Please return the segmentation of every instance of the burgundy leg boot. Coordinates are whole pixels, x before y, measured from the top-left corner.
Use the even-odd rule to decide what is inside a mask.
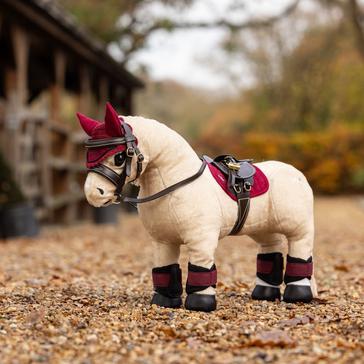
[[[216,299],[214,294],[201,294],[197,293],[211,286],[211,287],[216,288],[217,278],[217,273],[215,264],[209,269],[195,265],[189,263],[188,268],[188,277],[186,287],[187,297],[185,302],[185,306],[188,310],[209,312],[216,309]]]
[[[276,299],[281,300],[280,287],[283,281],[283,257],[281,253],[268,253],[266,254],[257,254],[257,278],[256,285],[252,293],[252,299],[259,300],[275,301]]]
[[[171,308],[179,308],[182,304],[181,293],[182,295],[182,277],[181,270],[178,263],[166,266],[153,268],[152,273],[154,289],[155,292],[152,299],[151,304],[155,304],[162,307]]]
[[[313,262],[311,257],[306,260],[298,258],[292,257],[288,255],[287,260],[286,269],[284,279],[286,286],[284,293],[283,299],[285,302],[289,302],[293,303],[300,302],[308,303],[312,301],[313,297],[311,286],[311,278],[313,271]]]

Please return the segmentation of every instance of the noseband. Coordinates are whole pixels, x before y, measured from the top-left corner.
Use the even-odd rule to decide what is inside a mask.
[[[122,122],[121,126],[124,130],[124,137],[100,139],[88,139],[85,144],[86,148],[114,147],[126,144],[126,150],[125,152],[126,156],[125,165],[120,175],[110,168],[102,164],[99,164],[94,167],[88,169],[89,172],[93,172],[98,174],[109,180],[116,188],[114,194],[117,198],[116,202],[120,202],[123,198],[121,193],[127,177],[130,177],[132,168],[132,160],[135,154],[137,158],[136,162],[137,168],[136,176],[132,182],[139,177],[142,171],[142,162],[144,161],[144,157],[137,146],[136,142],[137,140],[128,124]]]

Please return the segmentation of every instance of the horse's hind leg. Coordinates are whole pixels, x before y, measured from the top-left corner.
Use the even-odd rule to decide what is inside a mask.
[[[252,294],[252,299],[274,301],[277,299],[281,300],[280,286],[283,281],[283,257],[282,253],[285,240],[283,235],[279,234],[261,234],[259,235],[250,236],[259,244],[259,252],[257,256],[257,263],[256,284]]]
[[[306,225],[295,231],[291,236],[287,236],[289,245],[286,268],[284,279],[286,285],[283,300],[287,302],[310,302],[313,297],[317,295],[315,281],[313,275],[313,264],[312,257],[314,237],[313,215],[311,220]]]
[[[154,294],[151,303],[163,307],[176,308],[182,306],[182,301],[181,297],[182,293],[182,283],[181,270],[178,263],[180,252],[180,246],[177,244],[172,244],[160,242],[154,242],[155,253],[154,262],[154,267],[152,271],[153,284],[154,288]]]
[[[189,310],[210,312],[216,309],[216,302],[215,291],[217,280],[217,271],[214,263],[215,253],[218,243],[218,232],[211,231],[201,235],[192,237],[187,241],[187,246],[189,255],[188,274],[186,285],[186,289],[187,297],[185,303],[185,307]]]

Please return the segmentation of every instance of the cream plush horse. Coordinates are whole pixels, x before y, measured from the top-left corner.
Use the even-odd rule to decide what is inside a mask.
[[[181,296],[182,292],[181,271],[178,264],[181,244],[187,244],[189,260],[185,307],[190,310],[211,311],[216,308],[215,292],[217,275],[214,256],[219,240],[229,234],[236,222],[238,210],[237,204],[216,181],[207,167],[198,178],[166,195],[138,206],[139,215],[146,229],[152,237],[155,250],[155,267],[152,272],[154,287],[152,303],[166,307],[179,307],[182,303]],[[132,181],[140,186],[139,198],[144,198],[157,193],[176,183],[195,175],[203,163],[183,137],[160,122],[142,117],[119,116],[108,103],[104,122],[96,121],[78,113],[80,124],[89,136],[87,162],[89,171],[84,188],[88,202],[95,207],[102,207],[117,202],[122,185]],[[264,174],[269,182],[268,192],[251,199],[250,210],[244,226],[238,235],[248,235],[258,243],[257,270],[256,285],[252,294],[252,299],[265,300],[280,300],[280,286],[283,282],[283,246],[288,240],[288,254],[284,277],[285,287],[283,299],[288,302],[310,302],[317,292],[312,274],[313,266],[312,259],[314,235],[313,206],[313,196],[312,191],[304,175],[292,166],[278,161],[268,161],[253,165]],[[116,175],[121,181],[112,181]]]

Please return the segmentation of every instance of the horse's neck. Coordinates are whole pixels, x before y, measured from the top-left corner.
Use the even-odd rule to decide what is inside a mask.
[[[186,178],[197,172],[201,165],[201,161],[188,143],[178,134],[166,126],[154,120],[135,117],[127,120],[133,128],[133,130],[138,139],[138,144],[148,159],[148,163],[139,181],[141,189],[140,196],[154,193],[160,190]]]

